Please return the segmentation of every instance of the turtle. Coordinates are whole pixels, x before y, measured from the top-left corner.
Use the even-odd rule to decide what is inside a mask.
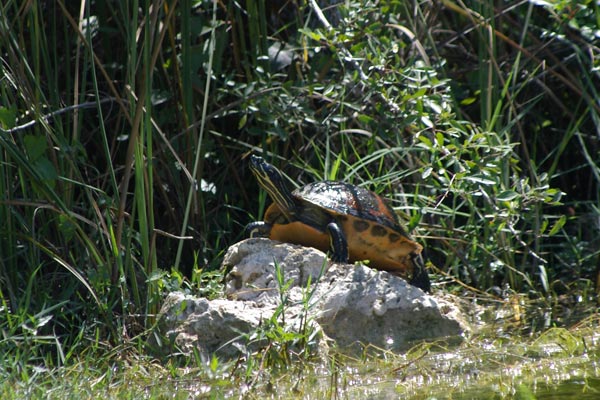
[[[316,248],[329,253],[333,262],[344,263],[368,260],[368,265],[382,270],[386,270],[406,279],[409,283],[426,291],[430,291],[430,281],[424,266],[421,254],[423,247],[411,239],[399,222],[397,215],[382,197],[364,188],[344,182],[330,180],[311,183],[291,191],[287,187],[282,173],[258,155],[251,155],[249,165],[260,186],[265,189],[273,202],[266,210],[263,221],[252,222],[246,227],[249,237],[267,237],[273,240]]]

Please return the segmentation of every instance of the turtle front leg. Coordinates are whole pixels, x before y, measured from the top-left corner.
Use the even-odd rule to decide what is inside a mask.
[[[252,238],[258,238],[260,237],[265,238],[269,238],[272,227],[272,225],[268,223],[260,221],[250,223],[246,226],[245,230],[247,237]]]
[[[330,241],[330,248],[332,255],[331,257],[332,261],[339,263],[348,263],[349,254],[348,253],[348,246],[347,241],[343,232],[340,226],[336,222],[332,222],[327,225],[327,231],[329,235]]]

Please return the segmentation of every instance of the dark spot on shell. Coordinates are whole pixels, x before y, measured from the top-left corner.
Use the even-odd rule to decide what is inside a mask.
[[[358,232],[362,232],[368,229],[369,227],[369,223],[365,221],[359,220],[357,220],[353,222],[353,228]]]
[[[378,225],[374,225],[371,229],[371,234],[376,237],[382,237],[386,235],[386,229],[383,227]]]
[[[396,242],[400,239],[400,235],[393,233],[389,235],[389,241],[392,243]]]

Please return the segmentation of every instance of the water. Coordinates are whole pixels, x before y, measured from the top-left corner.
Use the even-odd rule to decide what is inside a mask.
[[[268,389],[271,394],[277,393],[296,398],[317,399],[395,399],[399,398],[420,399],[600,399],[600,316],[595,303],[589,303],[576,314],[577,306],[572,307],[569,313],[554,308],[549,310],[536,304],[524,304],[517,309],[508,301],[487,314],[478,330],[457,345],[455,341],[445,340],[418,345],[405,354],[393,354],[382,352],[376,355],[358,356],[337,355],[329,365],[318,364],[313,370],[304,365],[301,371],[282,376]],[[557,319],[557,315],[563,316],[568,314],[569,318]]]

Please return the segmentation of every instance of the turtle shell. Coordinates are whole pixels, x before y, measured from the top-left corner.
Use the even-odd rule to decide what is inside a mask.
[[[361,220],[370,221],[395,231],[402,235],[407,236],[406,232],[400,225],[396,215],[383,199],[375,193],[361,187],[346,183],[337,181],[323,181],[309,184],[293,191],[293,196],[297,199],[334,214],[353,217],[357,220]],[[299,219],[302,220],[302,215],[298,215]]]

